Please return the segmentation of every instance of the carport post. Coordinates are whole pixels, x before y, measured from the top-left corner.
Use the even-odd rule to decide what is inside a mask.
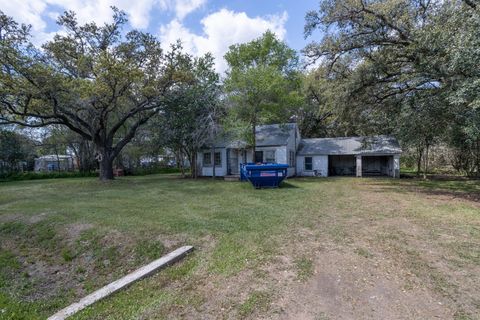
[[[356,158],[356,176],[358,177],[362,177],[362,157],[361,155],[357,155]]]
[[[393,159],[394,171],[394,178],[400,178],[400,155],[394,155]]]

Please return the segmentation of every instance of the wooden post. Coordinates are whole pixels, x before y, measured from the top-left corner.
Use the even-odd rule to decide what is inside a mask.
[[[356,158],[356,176],[358,177],[362,177],[362,157],[361,155],[357,155]]]
[[[394,155],[393,160],[394,178],[400,178],[400,155]]]

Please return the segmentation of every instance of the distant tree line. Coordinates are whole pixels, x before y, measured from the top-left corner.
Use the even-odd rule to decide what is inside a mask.
[[[99,168],[101,180],[113,179],[113,167],[141,166],[141,158],[155,159],[168,149],[184,173],[196,177],[197,152],[225,134],[243,139],[254,149],[256,144],[254,132],[257,125],[282,122],[298,122],[303,137],[321,137],[384,134],[393,134],[399,138],[405,153],[405,163],[426,174],[433,165],[446,164],[455,171],[478,177],[480,172],[480,13],[475,1],[383,0],[321,0],[318,9],[306,14],[305,36],[312,39],[321,29],[320,38],[314,40],[302,51],[303,59],[270,31],[250,42],[231,46],[225,57],[229,66],[223,79],[215,71],[213,57],[209,54],[197,58],[183,51],[180,41],[165,51],[155,36],[135,30],[123,33],[127,18],[122,11],[113,7],[113,22],[102,26],[94,24],[79,25],[73,12],[66,12],[57,20],[65,31],[38,49],[30,43],[30,26],[19,24],[0,12],[0,125],[46,128],[41,144],[44,152],[56,153],[70,151],[79,159],[81,170],[89,171]],[[12,157],[1,155],[0,162],[13,164],[24,155],[2,143],[1,149],[10,150]],[[3,130],[9,136],[17,133]],[[188,172],[184,166],[192,163]]]
[[[0,128],[0,176],[15,172],[33,169],[33,163],[35,155],[34,150],[34,143],[27,137],[11,129]]]

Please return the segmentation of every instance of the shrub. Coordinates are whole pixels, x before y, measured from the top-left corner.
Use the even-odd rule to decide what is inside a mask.
[[[0,175],[0,181],[15,181],[26,180],[47,179],[67,178],[86,177],[95,177],[99,175],[95,172],[38,172],[40,173],[34,172],[25,172],[21,173],[14,173],[10,174]]]
[[[125,170],[125,175],[142,176],[152,174],[163,174],[180,173],[180,169],[179,169],[175,167],[159,167],[151,166],[153,167],[141,168],[137,168],[129,170]]]

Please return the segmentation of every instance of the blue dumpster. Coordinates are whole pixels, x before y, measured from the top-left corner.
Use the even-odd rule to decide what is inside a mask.
[[[242,181],[250,181],[255,188],[277,188],[280,184],[287,176],[288,165],[284,164],[264,163],[260,164],[250,163],[245,164],[241,164],[240,177]]]

